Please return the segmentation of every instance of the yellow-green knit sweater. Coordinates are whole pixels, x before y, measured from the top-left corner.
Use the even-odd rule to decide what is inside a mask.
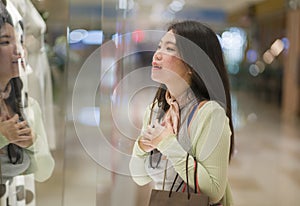
[[[211,203],[221,202],[224,206],[229,206],[233,205],[232,197],[227,175],[228,175],[228,160],[229,156],[231,131],[229,125],[229,120],[226,115],[225,111],[216,101],[209,101],[203,105],[200,109],[196,111],[189,127],[189,134],[192,145],[192,155],[196,157],[198,165],[198,180],[201,192],[209,196]],[[175,170],[180,176],[184,180],[186,181],[186,172],[185,164],[187,152],[182,147],[177,140],[176,135],[171,135],[164,138],[159,144],[157,148],[172,164]],[[130,169],[133,180],[139,185],[144,185],[152,181],[152,179],[147,172],[145,162],[149,154],[143,151],[138,144],[139,136],[133,148],[132,157],[130,163]],[[194,170],[193,157],[189,156],[189,185],[192,186],[194,181]],[[143,129],[147,127],[148,120],[150,116],[150,108],[149,106],[144,116]]]

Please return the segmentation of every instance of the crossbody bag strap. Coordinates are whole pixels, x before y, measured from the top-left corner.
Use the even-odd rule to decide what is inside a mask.
[[[198,184],[197,170],[198,164],[197,166],[197,161],[195,157],[193,157],[194,159],[194,186],[195,186],[194,188],[194,192],[196,193],[200,192],[200,188]],[[187,124],[189,128],[189,126],[191,121],[197,108],[199,109],[208,101],[206,100],[203,101],[198,104],[194,106],[188,117]],[[188,162],[188,159],[187,160]]]
[[[195,105],[190,113],[188,117],[187,124],[189,126],[195,112],[198,106],[199,105]]]
[[[201,102],[200,103],[195,105],[190,113],[188,117],[187,124],[189,128],[190,123],[194,116],[194,114],[196,110],[201,108],[207,101],[208,100],[205,100]]]

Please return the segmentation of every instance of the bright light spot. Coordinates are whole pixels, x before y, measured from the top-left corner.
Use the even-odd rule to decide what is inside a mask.
[[[72,30],[74,31],[70,32],[69,37],[69,42],[70,44],[74,43],[78,43],[79,42],[85,38],[87,37],[88,33],[89,32],[83,29],[75,29],[77,30]]]
[[[224,48],[227,49],[234,49],[243,47],[245,43],[245,38],[246,38],[244,33],[241,29],[233,27],[228,30],[230,31],[224,31],[221,36],[223,41]]]
[[[298,6],[298,4],[297,0],[289,0],[288,3],[290,8],[296,10]]]
[[[223,46],[225,49],[229,49],[232,48],[232,40],[233,38],[231,32],[227,31],[226,31],[224,32],[223,32],[221,37],[222,37],[223,42]]]
[[[243,29],[241,29],[236,27],[232,27],[228,30],[223,32],[221,36],[222,42],[221,40],[221,44],[224,54],[225,60],[227,64],[239,64],[244,58],[244,52],[246,44],[246,34]]]
[[[99,30],[90,30],[92,31],[88,31],[88,36],[81,41],[85,44],[92,45],[101,45],[103,40],[103,31]]]
[[[247,117],[247,121],[251,122],[255,122],[257,119],[257,115],[254,113],[250,113]]]
[[[261,61],[258,61],[255,63],[259,69],[260,74],[261,73],[264,72],[265,68],[265,64]]]
[[[277,56],[283,51],[284,47],[284,42],[283,44],[282,40],[278,39],[271,45],[270,51],[273,55],[274,56],[276,57]]]
[[[185,1],[183,0],[173,0],[169,6],[172,11],[177,12],[183,9],[184,3],[185,5]]]
[[[120,34],[116,33],[112,35],[112,39],[115,43],[115,44],[117,48],[119,44],[120,45],[122,42],[122,36]]]
[[[240,69],[238,64],[230,64],[229,63],[228,68],[229,73],[233,74],[237,74],[238,73]]]
[[[100,109],[97,107],[84,107],[80,110],[77,120],[82,124],[90,126],[99,126],[100,124]]]
[[[119,9],[127,9],[127,0],[119,0]]]
[[[119,9],[122,9],[127,10],[125,9],[129,10],[133,8],[134,6],[134,1],[132,0],[119,0]]]
[[[144,32],[141,30],[135,30],[132,34],[132,38],[134,41],[138,43],[143,41],[145,36]]]
[[[258,75],[260,71],[257,65],[255,64],[251,64],[249,68],[249,73],[253,76],[255,77],[258,76]]]
[[[252,49],[249,49],[247,52],[246,57],[247,55],[247,59],[249,63],[255,63],[253,62],[257,61],[258,56],[256,51]]]
[[[270,64],[273,62],[274,58],[274,57],[270,51],[271,50],[267,50],[263,55],[263,59],[265,63]]]
[[[289,49],[290,43],[288,39],[288,38],[285,37],[281,39],[284,45],[284,49],[287,50]]]

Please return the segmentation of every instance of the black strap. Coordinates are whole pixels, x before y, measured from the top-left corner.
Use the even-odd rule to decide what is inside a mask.
[[[186,162],[186,176],[187,184],[186,182],[187,187],[188,199],[190,199],[189,183],[188,178],[188,165],[189,153],[187,153]]]
[[[187,153],[186,162],[186,182],[187,186],[186,184],[187,187],[188,199],[190,199],[191,194],[190,194],[188,178],[188,167],[189,153]],[[169,197],[171,197],[174,186],[177,179],[179,175],[177,174],[179,173],[177,173],[173,182],[171,188],[169,192]],[[196,180],[195,181],[194,180],[195,193],[197,193],[197,189]],[[195,169],[194,178],[196,179],[197,172],[197,165]],[[178,191],[178,188],[180,188],[183,182],[181,182],[179,187],[178,187],[176,191]]]
[[[169,192],[169,197],[171,197],[172,191],[174,187],[176,181],[179,175],[177,174],[179,173],[177,173],[173,182],[171,188]]]
[[[154,169],[157,168],[158,168],[158,166],[161,160],[162,154],[163,153],[161,153],[156,150],[156,152],[155,153],[159,155],[155,168],[153,165],[153,160],[152,159],[154,154],[154,150],[153,149],[150,153],[150,160],[149,158],[150,167]]]
[[[195,186],[194,191],[195,193],[199,193],[197,191],[198,186],[197,179],[197,161],[195,157],[193,157],[194,159],[195,168],[194,173],[194,186]]]
[[[184,182],[183,179],[176,190],[176,192],[178,192]]]

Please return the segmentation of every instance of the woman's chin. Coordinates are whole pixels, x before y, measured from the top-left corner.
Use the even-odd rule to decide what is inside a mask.
[[[161,83],[163,83],[160,78],[159,78],[155,75],[151,74],[151,79],[156,82]]]
[[[15,71],[17,72],[13,72],[12,77],[13,78],[19,77],[20,75],[19,76],[19,71]]]

